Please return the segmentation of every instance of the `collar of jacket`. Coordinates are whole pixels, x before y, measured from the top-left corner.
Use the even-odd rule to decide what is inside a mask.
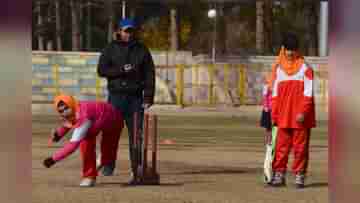
[[[137,44],[137,40],[132,40],[128,42],[124,42],[119,40],[114,40],[113,42],[123,47],[131,47]]]

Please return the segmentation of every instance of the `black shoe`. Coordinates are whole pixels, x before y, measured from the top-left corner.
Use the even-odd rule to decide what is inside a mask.
[[[130,180],[128,183],[128,185],[133,185],[131,186],[138,185],[139,185],[140,182],[137,176],[138,175],[135,175],[131,170],[130,175],[131,179]]]
[[[131,178],[131,179],[128,183],[128,185],[135,186],[140,184],[140,182],[136,179],[138,178]]]
[[[115,163],[110,163],[112,164],[104,165],[102,168],[102,174],[105,176],[113,176],[114,171],[115,167]]]

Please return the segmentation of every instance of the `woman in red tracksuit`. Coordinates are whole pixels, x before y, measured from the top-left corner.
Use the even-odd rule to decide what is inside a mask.
[[[283,41],[283,45],[276,63],[273,67],[272,78],[273,85],[272,102],[272,118],[274,125],[278,126],[278,131],[275,151],[275,155],[272,166],[275,173],[272,183],[273,186],[282,186],[286,185],[286,173],[289,154],[292,148],[294,152],[294,161],[292,167],[292,171],[295,176],[295,185],[299,188],[303,188],[305,183],[305,176],[308,168],[310,129],[315,127],[315,110],[313,90],[313,85],[314,73],[312,68],[304,62],[304,58],[298,53],[298,38],[293,34],[287,34]]]

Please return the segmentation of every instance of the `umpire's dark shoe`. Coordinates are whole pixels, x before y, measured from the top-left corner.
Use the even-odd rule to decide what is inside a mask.
[[[128,185],[135,186],[135,185],[139,185],[139,181],[137,179],[133,178],[128,182]]]
[[[115,167],[115,163],[111,163],[111,164],[104,165],[102,168],[102,174],[105,176],[113,176]]]
[[[138,178],[133,176],[128,183],[128,185],[133,186],[140,185],[141,183]]]
[[[132,172],[130,172],[130,176],[131,178],[129,182],[128,181],[128,185],[133,186],[138,185],[142,184],[141,183],[138,176]]]

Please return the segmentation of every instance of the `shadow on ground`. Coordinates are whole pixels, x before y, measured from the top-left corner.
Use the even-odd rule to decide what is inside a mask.
[[[328,183],[326,182],[318,182],[316,183],[311,183],[306,185],[306,187],[311,188],[317,188],[328,187]]]

